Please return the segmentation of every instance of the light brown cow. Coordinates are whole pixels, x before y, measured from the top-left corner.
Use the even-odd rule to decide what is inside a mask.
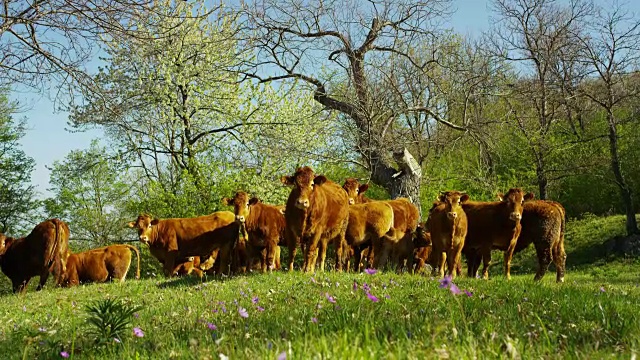
[[[394,237],[386,237],[379,248],[373,248],[373,265],[376,269],[384,267],[392,249],[397,243],[402,242],[407,245],[412,241],[414,233],[417,227],[419,218],[419,212],[416,206],[411,203],[407,198],[399,198],[392,200],[381,200],[380,202],[386,203],[392,207],[394,215],[394,222],[393,226],[394,232]],[[360,185],[358,180],[354,178],[349,178],[345,180],[343,187],[347,192],[349,201],[358,204],[375,202],[377,201],[369,199],[363,195],[368,188],[367,184]]]
[[[340,271],[345,263],[348,252],[345,235],[347,229],[349,213],[347,195],[339,185],[329,180],[324,175],[316,175],[309,166],[298,168],[292,176],[282,176],[281,183],[293,187],[288,198],[286,205],[285,216],[287,225],[285,234],[289,250],[289,269],[293,270],[293,261],[299,240],[304,247],[304,256],[305,262],[302,269],[306,272],[314,272],[319,255],[320,270],[324,271],[327,246],[331,242],[335,243],[338,261],[336,268]]]
[[[353,248],[355,257],[356,271],[360,271],[361,249],[369,244],[376,248],[382,248],[383,241],[393,241],[394,233],[393,225],[394,221],[393,210],[391,206],[382,202],[373,202],[371,203],[349,205],[349,219],[345,236],[348,246]],[[388,240],[387,237],[392,237]]]
[[[530,193],[525,196],[521,223],[522,229],[515,248],[514,253],[524,250],[532,243],[534,244],[538,260],[538,268],[534,280],[541,280],[545,274],[552,259],[556,267],[556,282],[564,282],[566,255],[564,248],[565,214],[565,208],[558,202],[545,200],[533,200],[534,195]],[[480,256],[476,253],[466,254],[469,272],[474,274],[479,266]]]
[[[521,222],[524,200],[524,195],[521,189],[512,188],[505,195],[499,194],[501,201],[487,202],[468,201],[462,204],[463,209],[467,216],[468,229],[463,252],[467,254],[473,252],[479,253],[483,261],[483,278],[488,280],[488,272],[490,264],[492,248],[504,249],[505,278],[510,279],[510,270],[511,262],[521,230]],[[475,273],[469,275],[475,277]]]
[[[134,246],[123,244],[117,244],[90,250],[78,253],[70,254],[67,259],[67,266],[63,283],[65,287],[77,286],[81,283],[98,282],[104,282],[113,280],[124,281],[130,267],[131,261],[131,251],[135,252],[137,259],[136,279],[140,279],[140,257],[138,249]]]
[[[40,280],[37,290],[41,290],[45,285],[50,273],[54,273],[56,284],[61,285],[66,268],[66,261],[68,249],[68,242],[70,233],[68,225],[59,219],[49,219],[37,225],[25,238],[13,238],[0,234],[0,269],[12,280],[13,292],[24,292],[31,278],[39,275]]]
[[[282,207],[272,205],[264,204],[257,197],[250,198],[246,192],[239,191],[235,194],[233,198],[223,198],[223,203],[229,206],[233,206],[236,220],[246,232],[250,249],[248,251],[248,263],[252,264],[252,258],[256,255],[260,255],[261,270],[264,272],[276,268],[276,262],[279,262],[279,245],[284,245],[286,240],[284,235],[286,226],[285,218]]]
[[[463,248],[467,231],[467,217],[461,205],[469,200],[469,196],[456,191],[449,191],[439,194],[438,201],[430,211],[427,223],[427,227],[431,236],[435,269],[437,270],[440,277],[444,277],[445,273],[444,267],[445,259],[447,264],[447,273],[453,280],[456,276],[460,265],[461,252]]]
[[[151,254],[159,260],[163,265],[165,276],[172,277],[177,259],[193,256],[210,256],[215,250],[219,249],[217,262],[221,262],[215,273],[228,272],[230,256],[239,235],[239,226],[235,221],[235,215],[228,211],[219,211],[209,215],[192,218],[153,219],[147,214],[140,215],[136,220],[129,223],[129,227],[137,229],[140,241],[149,246]]]

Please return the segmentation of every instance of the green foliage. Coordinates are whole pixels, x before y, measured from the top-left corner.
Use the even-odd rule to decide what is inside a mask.
[[[95,342],[100,345],[111,343],[116,339],[121,340],[130,326],[134,314],[144,307],[124,303],[124,302],[118,299],[110,298],[105,299],[96,301],[86,306],[88,328],[87,333],[95,338]]]
[[[25,220],[38,206],[34,185],[30,185],[31,174],[35,166],[34,160],[26,155],[20,144],[20,140],[25,134],[25,121],[16,121],[13,117],[17,110],[18,104],[9,101],[6,90],[0,88],[0,233],[5,233],[17,236],[23,236],[22,232],[29,232],[33,224]]]

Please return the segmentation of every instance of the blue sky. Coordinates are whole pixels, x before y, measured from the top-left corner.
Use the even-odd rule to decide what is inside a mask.
[[[26,110],[16,117],[26,116],[29,129],[22,141],[23,148],[27,155],[34,158],[36,162],[36,168],[32,175],[32,183],[36,185],[39,192],[45,196],[50,195],[47,191],[49,178],[49,171],[45,168],[52,165],[54,161],[63,159],[71,150],[87,148],[92,140],[101,136],[101,131],[97,130],[80,133],[74,133],[67,131],[67,113],[55,112],[54,105],[46,96],[27,91],[23,92],[14,92],[12,98],[18,100]],[[451,18],[450,26],[460,33],[473,36],[487,29],[489,25],[489,12],[487,0],[454,0],[454,7],[456,11]],[[639,0],[631,1],[631,7],[640,9]]]

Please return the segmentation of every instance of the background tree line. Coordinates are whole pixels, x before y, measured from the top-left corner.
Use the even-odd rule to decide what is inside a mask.
[[[493,27],[484,35],[468,39],[446,27],[453,2],[442,0],[323,1],[318,3],[298,0],[249,2],[239,7],[205,7],[205,1],[133,3],[118,17],[107,18],[93,29],[94,38],[81,34],[87,43],[75,43],[72,36],[58,41],[100,48],[103,66],[93,74],[83,69],[80,55],[74,68],[53,65],[43,73],[19,71],[3,79],[6,85],[37,83],[36,79],[51,79],[50,74],[84,84],[65,100],[73,129],[101,128],[106,135],[87,149],[79,149],[51,166],[51,198],[38,201],[28,181],[33,164],[18,143],[24,131],[14,105],[0,100],[0,173],[0,230],[14,234],[33,225],[21,220],[57,216],[69,222],[75,238],[96,246],[134,237],[123,224],[142,211],[161,217],[196,216],[224,208],[219,199],[242,189],[271,203],[284,203],[289,190],[278,182],[280,175],[291,173],[297,165],[309,164],[338,183],[351,175],[372,183],[371,197],[408,196],[425,211],[440,190],[464,190],[477,200],[493,200],[497,192],[516,186],[564,204],[569,215],[626,213],[628,234],[638,232],[635,216],[640,188],[639,76],[640,22],[622,6],[578,0],[491,0]],[[23,23],[4,24],[0,34],[13,31]],[[43,23],[33,20],[37,36]],[[63,29],[66,24],[50,23]]]

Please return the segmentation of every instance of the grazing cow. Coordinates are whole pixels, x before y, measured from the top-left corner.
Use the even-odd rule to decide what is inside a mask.
[[[376,268],[383,268],[391,251],[399,242],[403,242],[406,246],[412,242],[413,236],[418,224],[419,216],[419,212],[416,206],[411,203],[408,199],[404,198],[397,198],[399,199],[379,201],[387,204],[392,207],[394,216],[394,222],[393,226],[394,232],[394,237],[389,236],[385,237],[385,241],[377,248],[373,248],[374,257],[373,258],[373,266]],[[350,203],[359,204],[377,202],[364,196],[364,192],[368,189],[368,185],[364,184],[360,185],[358,180],[354,178],[349,178],[345,180],[343,187],[347,192]]]
[[[444,263],[446,258],[448,275],[450,275],[453,280],[458,272],[462,248],[463,249],[467,232],[467,217],[461,205],[469,200],[469,195],[456,191],[449,191],[439,194],[438,201],[430,211],[427,223],[427,227],[431,236],[435,268],[437,269],[440,277],[444,277]]]
[[[236,193],[233,198],[223,198],[223,203],[229,206],[233,206],[236,220],[246,232],[249,246],[248,253],[248,264],[253,264],[252,259],[255,254],[259,254],[260,258],[261,270],[264,272],[276,268],[276,262],[279,263],[279,245],[285,243],[285,230],[286,226],[285,217],[281,207],[265,204],[255,197],[251,198],[247,193],[242,191]]]
[[[353,249],[355,257],[356,271],[360,271],[362,248],[371,244],[377,248],[381,247],[383,242],[387,241],[386,238],[394,236],[393,222],[394,222],[394,214],[391,206],[382,202],[374,202],[370,203],[349,205],[349,219],[345,236],[348,246]]]
[[[51,272],[55,275],[56,285],[61,285],[66,268],[69,235],[70,233],[68,225],[59,219],[49,219],[35,226],[28,236],[21,238],[9,238],[0,233],[0,269],[12,280],[13,292],[24,292],[31,278],[39,275],[40,281],[37,290],[42,290]]]
[[[474,252],[479,253],[483,261],[483,278],[488,280],[488,272],[490,264],[492,247],[504,250],[505,277],[510,280],[510,269],[511,261],[521,229],[521,222],[524,200],[524,195],[521,189],[511,188],[506,195],[499,195],[500,201],[490,202],[467,201],[461,205],[467,217],[468,229],[463,253],[468,254]],[[475,271],[468,276],[476,277]]]
[[[339,185],[329,180],[324,175],[316,175],[310,167],[306,166],[298,169],[292,176],[282,176],[281,183],[293,187],[287,200],[285,213],[286,223],[285,235],[289,251],[289,269],[293,270],[293,261],[298,239],[304,247],[304,262],[303,271],[314,273],[319,254],[320,271],[324,271],[327,246],[331,242],[335,242],[338,261],[337,270],[341,271],[348,254],[348,248],[346,244],[345,235],[347,229],[349,214],[347,195]]]
[[[129,227],[137,229],[140,241],[149,246],[151,254],[162,263],[165,276],[172,277],[177,259],[186,258],[193,256],[210,256],[215,250],[220,249],[216,263],[220,262],[220,266],[216,266],[216,273],[228,272],[229,259],[233,248],[238,239],[239,227],[235,220],[235,215],[228,211],[219,211],[209,215],[192,218],[153,219],[147,214],[140,215],[136,220],[129,223]]]
[[[417,226],[414,239],[414,245],[415,247],[413,255],[415,264],[414,269],[414,273],[419,273],[430,260],[431,255],[432,251],[432,243],[430,234],[426,228],[426,224],[422,223]]]
[[[129,270],[131,262],[131,251],[135,252],[137,259],[136,279],[140,279],[140,257],[138,249],[134,246],[123,244],[117,244],[68,255],[66,270],[64,280],[62,285],[66,287],[76,286],[81,283],[96,282],[104,282],[113,280],[117,280],[123,282]]]
[[[556,267],[556,282],[564,282],[564,278],[566,255],[564,248],[565,214],[564,208],[559,202],[540,200],[533,200],[534,195],[530,193],[525,196],[521,223],[522,229],[515,248],[514,253],[520,252],[525,249],[532,243],[534,244],[538,260],[538,269],[534,278],[535,281],[541,280],[545,274],[552,259]],[[470,254],[466,254],[469,272],[476,271],[479,266],[479,256],[476,252]]]

